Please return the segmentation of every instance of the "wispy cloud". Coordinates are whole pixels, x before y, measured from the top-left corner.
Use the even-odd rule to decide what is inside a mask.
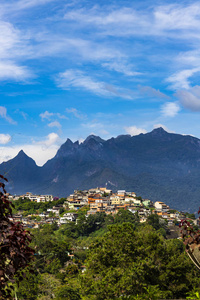
[[[27,79],[34,78],[34,76],[28,68],[24,66],[19,66],[12,62],[8,61],[6,63],[6,61],[4,62],[0,62],[0,80],[7,80],[9,79],[17,81],[26,81]]]
[[[48,111],[44,111],[46,112],[40,114],[39,116],[41,117],[42,121],[46,120],[50,121],[52,118],[53,117],[58,117],[60,119],[67,119],[67,118],[66,116],[59,113],[53,113]]]
[[[20,9],[31,8],[37,6],[39,6],[50,3],[51,2],[56,1],[58,0],[19,0],[21,1],[16,1],[15,3],[16,7]]]
[[[23,120],[27,120],[28,116],[28,114],[23,111],[22,111],[18,109],[14,112],[19,114],[25,119]]]
[[[106,88],[106,84],[102,81],[98,81],[89,76],[84,74],[84,72],[77,70],[67,70],[63,73],[60,73],[57,79],[57,84],[60,88],[65,89],[70,89],[72,87],[80,89],[80,88],[89,91],[98,95],[108,96],[110,94]]]
[[[171,88],[176,90],[179,89],[189,89],[190,87],[190,83],[189,78],[191,77],[196,73],[200,71],[200,67],[198,68],[196,68],[185,70],[180,71],[172,75],[165,80],[170,83],[171,83]]]
[[[54,1],[54,2],[58,0],[20,0],[18,1],[10,1],[10,3],[5,3],[7,4],[2,5],[2,10],[3,8],[4,13],[9,13],[15,11],[23,10],[32,8],[47,4]]]
[[[200,7],[199,2],[187,5],[181,4],[173,4],[156,6],[147,12],[143,10],[137,10],[131,7],[116,8],[107,6],[102,8],[97,6],[92,7],[91,9],[85,8],[70,11],[65,14],[65,19],[79,23],[86,26],[91,25],[94,27],[98,27],[104,34],[117,36],[144,35],[149,36],[154,35],[165,35],[173,37],[174,31],[179,31],[177,38],[181,38],[186,37],[186,31],[184,30],[190,30],[187,34],[192,35],[194,30],[195,33],[200,24],[199,11],[200,13]]]
[[[70,55],[70,60],[77,64],[77,59],[80,61],[97,63],[102,62],[109,61],[115,59],[119,60],[127,57],[127,55],[121,51],[119,47],[115,47],[111,44],[104,41],[99,41],[98,36],[92,40],[89,36],[85,36],[81,37],[81,33],[73,33],[73,29],[70,34],[64,31],[60,33],[54,33],[54,31],[50,31],[50,33],[48,29],[46,31],[42,32],[36,36],[38,43],[35,47],[36,50],[35,57],[41,58],[42,57],[56,57],[62,55],[65,59],[69,59]]]
[[[52,119],[51,118],[54,114],[55,113],[51,113],[47,111],[45,111],[45,112],[40,114],[41,119],[43,120],[47,119],[48,120]]]
[[[49,122],[48,127],[52,127],[50,128],[55,127],[56,127],[60,129],[62,126],[58,121],[55,121],[50,123]]]
[[[35,75],[31,69],[20,61],[25,59],[29,56],[30,52],[30,48],[28,44],[28,39],[25,33],[16,28],[11,22],[0,20],[0,30],[1,34],[0,39],[0,80],[13,80],[18,82],[25,81],[35,78]]]
[[[180,105],[179,107],[178,103],[172,102],[166,102],[166,103],[162,105],[161,110],[162,115],[166,117],[173,117],[177,115],[180,110]]]
[[[86,119],[87,117],[87,116],[78,111],[76,108],[66,108],[66,112],[69,113],[73,114],[76,118],[81,119]]]
[[[179,53],[178,54],[176,58],[176,65],[180,65],[186,68],[193,68],[200,67],[200,54],[198,50],[199,49],[195,47],[194,50],[186,51],[182,51]]]
[[[10,60],[8,59],[13,59],[13,57],[19,57],[23,55],[24,55],[27,50],[26,36],[24,36],[24,31],[23,33],[10,22],[6,21],[0,20],[0,29],[1,33],[0,40],[0,58]]]
[[[85,123],[82,123],[81,126],[88,130],[89,134],[93,134],[98,135],[108,136],[109,134],[108,129],[107,131],[107,126],[102,123],[97,121],[98,120],[93,120],[93,121]]]
[[[170,97],[165,94],[161,92],[159,91],[161,90],[156,90],[156,89],[149,86],[142,86],[144,87],[139,87],[139,90],[142,94],[147,95],[150,97],[152,97],[162,99],[170,99]]]
[[[0,106],[0,117],[4,119],[11,124],[17,125],[16,124],[18,123],[12,119],[7,113],[7,111],[6,107],[2,106]]]
[[[194,86],[194,87],[188,90],[178,90],[175,95],[179,100],[180,102],[183,106],[184,107],[192,111],[200,111],[200,86]]]
[[[87,75],[82,71],[78,70],[67,70],[63,73],[60,73],[56,80],[58,87],[59,87],[65,90],[69,90],[71,88],[82,89],[93,93],[100,96],[105,96],[109,97],[113,96],[132,100],[134,92],[130,91],[127,91],[113,85],[107,83],[103,81],[100,81]]]
[[[164,30],[180,30],[191,29],[191,30],[195,29],[195,32],[198,25],[199,27],[200,21],[199,15],[200,11],[200,6],[198,2],[187,5],[181,4],[173,4],[161,6],[156,9],[154,15],[157,22],[160,28]]]
[[[142,73],[134,71],[133,70],[133,66],[130,64],[126,63],[122,61],[110,61],[112,62],[107,62],[102,64],[102,66],[108,68],[110,70],[118,72],[123,74],[127,76],[135,76],[142,75]]]

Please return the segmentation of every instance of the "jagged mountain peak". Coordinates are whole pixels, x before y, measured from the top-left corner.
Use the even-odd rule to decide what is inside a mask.
[[[116,140],[121,141],[127,140],[131,138],[131,135],[130,134],[126,134],[124,135],[118,135],[116,138]]]
[[[22,156],[23,155],[27,156],[25,152],[21,149],[17,155],[18,156]]]
[[[79,142],[77,141],[74,143],[68,138],[65,143],[61,145],[61,146],[57,152],[56,157],[58,157],[63,156],[63,157],[70,154],[73,154],[74,150],[78,148],[79,146]]]
[[[98,143],[102,143],[106,141],[104,140],[98,136],[92,134],[88,136],[83,143],[85,146],[91,139],[92,141],[92,139]]]
[[[160,135],[158,136],[164,135],[169,133],[167,131],[162,128],[164,127],[159,127],[157,128],[156,128],[149,133],[149,134],[154,135]]]
[[[27,155],[23,150],[18,151],[20,152],[13,158],[18,160],[21,159],[27,159],[35,162],[32,158]]]
[[[63,145],[72,145],[73,143],[68,137],[66,141]]]
[[[22,150],[20,150],[17,155],[13,158],[10,159],[6,162],[1,163],[3,164],[15,164],[13,165],[22,163],[25,164],[31,164],[35,166],[36,166],[36,165],[35,161]]]

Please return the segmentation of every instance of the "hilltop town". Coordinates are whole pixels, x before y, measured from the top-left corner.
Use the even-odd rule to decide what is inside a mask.
[[[75,190],[74,193],[65,198],[60,199],[51,195],[34,195],[31,193],[27,193],[23,195],[15,196],[8,195],[9,200],[15,203],[19,201],[41,203],[46,204],[46,206],[43,210],[40,208],[35,210],[28,214],[24,213],[23,209],[18,211],[13,214],[13,219],[21,221],[29,227],[36,228],[42,224],[51,224],[56,221],[58,225],[65,224],[69,222],[76,222],[80,211],[85,210],[86,216],[93,215],[97,213],[103,212],[107,215],[116,215],[119,211],[121,209],[127,210],[134,214],[137,214],[141,223],[146,222],[148,216],[152,214],[156,214],[165,221],[168,226],[179,223],[181,219],[188,217],[192,218],[195,225],[198,225],[199,220],[195,218],[194,214],[191,214],[180,212],[171,208],[162,201],[158,201],[154,202],[148,199],[143,199],[134,192],[129,192],[125,190],[118,190],[115,194],[111,190],[104,187],[96,188],[92,188],[88,190]]]
[[[129,192],[125,190],[119,190],[115,193],[106,188],[93,188],[88,190],[76,190],[66,198],[58,198],[51,195],[34,195],[30,193],[13,197],[8,195],[9,199],[14,202],[13,219],[24,222],[24,227],[29,228],[33,238],[31,244],[35,252],[33,264],[35,271],[22,281],[17,289],[18,299],[39,299],[40,295],[47,297],[43,299],[95,299],[92,295],[100,290],[102,297],[97,299],[121,299],[122,291],[127,294],[129,299],[145,299],[146,292],[146,286],[156,286],[157,292],[155,299],[169,299],[166,295],[170,292],[170,299],[186,299],[186,293],[192,291],[194,283],[193,279],[197,274],[195,269],[185,253],[183,241],[180,235],[179,223],[182,218],[190,219],[190,223],[196,231],[198,223],[193,214],[180,212],[171,208],[162,201],[154,202],[148,199],[143,199],[134,192]],[[172,274],[176,284],[170,285]],[[55,286],[49,291],[50,282]],[[118,282],[123,284],[118,291]],[[107,284],[111,277],[113,284]],[[136,298],[128,296],[137,293]],[[136,272],[136,280],[131,280]],[[111,293],[111,298],[106,298],[108,293]],[[59,296],[64,290],[64,297]],[[32,290],[32,282],[36,283]],[[118,298],[114,297],[117,290]],[[139,291],[142,296],[137,298]],[[74,298],[70,295],[79,295]],[[102,282],[106,283],[101,287]],[[137,269],[141,274],[137,274]],[[152,275],[154,280],[152,284]]]

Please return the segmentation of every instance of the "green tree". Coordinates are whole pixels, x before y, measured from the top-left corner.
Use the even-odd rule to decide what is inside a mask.
[[[81,215],[78,219],[77,225],[76,226],[78,233],[78,235],[82,236],[86,236],[99,229],[103,227],[105,223],[106,215],[104,212],[97,213],[93,215],[89,215],[89,217],[84,216],[86,215]]]
[[[119,223],[128,222],[134,224],[138,223],[139,220],[138,215],[137,213],[134,214],[128,210],[122,209],[120,209],[116,215],[114,219],[114,223]]]
[[[56,293],[56,297],[55,300],[80,300],[81,298],[79,291],[79,290],[72,287],[68,285],[66,285],[62,286]]]
[[[59,209],[59,215],[63,214],[65,211],[65,209],[63,207]]]
[[[187,292],[192,289],[194,282],[193,278],[196,277],[196,286],[199,281],[199,275],[186,255],[184,249],[182,242],[178,240],[172,241],[163,240],[163,237],[150,226],[141,226],[136,231],[133,224],[126,223],[110,226],[105,236],[93,244],[90,248],[85,272],[81,277],[83,293],[88,299],[100,300],[107,299],[117,299],[121,297],[144,296],[147,288],[158,291],[161,298],[176,298],[185,297]]]
[[[56,293],[56,297],[55,300],[80,300],[81,298],[79,291],[79,290],[72,287],[68,285],[66,285],[62,286]]]
[[[66,242],[63,238],[62,240],[55,235],[54,225],[50,225],[45,225],[40,229],[35,230],[34,233],[33,246],[35,247],[36,251],[35,266],[42,272],[56,273],[64,264],[69,259],[68,257],[68,253],[70,246],[68,242]]]
[[[159,216],[156,214],[152,214],[148,216],[147,219],[147,223],[153,227],[154,229],[158,230],[163,227],[161,226],[163,225],[161,225]]]
[[[26,276],[22,281],[21,280],[17,286],[16,284],[15,295],[16,295],[18,299],[26,299],[33,300],[37,299],[38,287],[40,280],[40,275],[36,273],[38,272],[30,273],[29,268],[26,268],[25,270]]]
[[[38,298],[36,299],[43,299],[47,300],[55,298],[56,291],[61,287],[61,281],[54,276],[46,273],[43,274],[42,274],[40,279],[40,283],[38,287]]]

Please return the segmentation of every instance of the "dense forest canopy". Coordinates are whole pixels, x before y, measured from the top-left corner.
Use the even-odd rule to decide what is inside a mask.
[[[190,293],[200,290],[200,275],[186,254],[183,242],[178,239],[165,239],[167,229],[166,225],[159,221],[159,216],[150,216],[145,224],[139,223],[137,216],[128,211],[120,210],[115,217],[101,213],[86,217],[84,213],[80,213],[77,222],[70,222],[59,227],[56,222],[51,225],[46,224],[37,229],[32,230],[34,237],[32,244],[36,252],[33,264],[34,273],[27,272],[27,276],[15,289],[18,299],[42,300],[53,299],[59,300],[66,299],[89,299],[93,300],[118,299],[183,299]]]

